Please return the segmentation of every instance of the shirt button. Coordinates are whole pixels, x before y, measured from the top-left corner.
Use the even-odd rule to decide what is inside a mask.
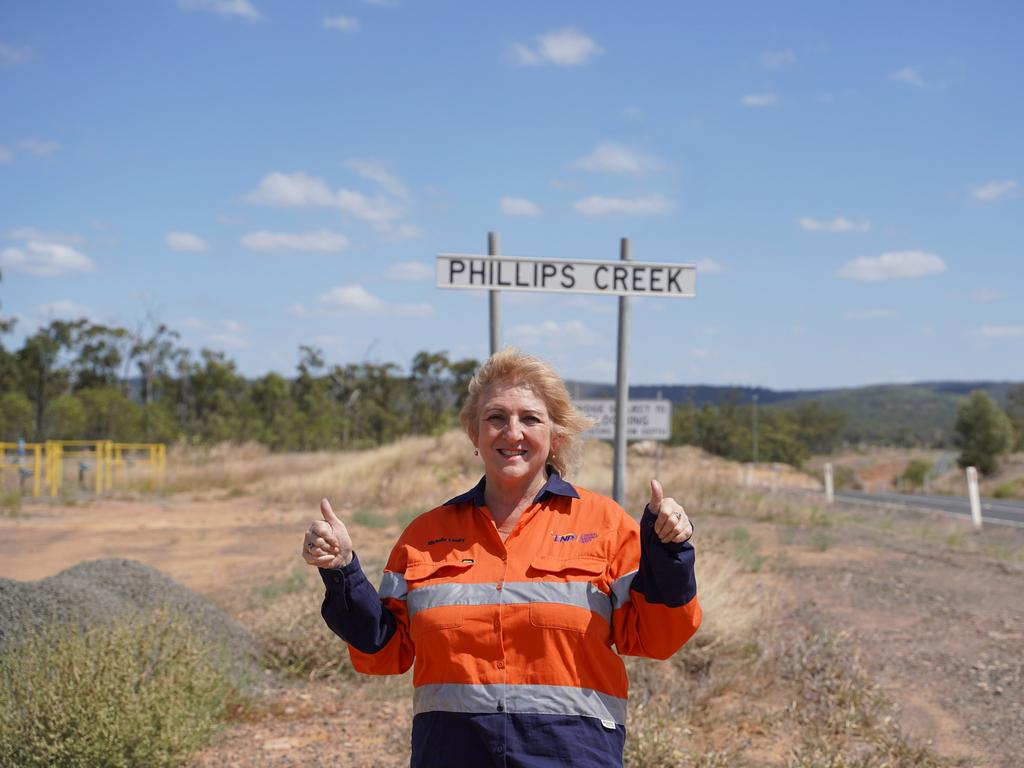
[[[495,747],[495,753],[500,754],[504,753],[504,749],[505,749],[503,745],[499,745]]]
[[[504,711],[504,705],[499,703],[497,706],[497,712],[499,712],[499,713]]]
[[[496,585],[496,590],[501,590],[503,586],[501,582],[498,582]]]
[[[496,663],[496,667],[499,669],[504,669],[505,665],[503,661],[499,660]]]

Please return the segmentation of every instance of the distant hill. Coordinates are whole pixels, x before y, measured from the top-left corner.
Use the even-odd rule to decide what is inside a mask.
[[[801,402],[816,401],[847,416],[840,438],[851,443],[864,442],[878,444],[943,446],[950,444],[957,409],[963,397],[977,389],[985,390],[1005,408],[1008,391],[1020,383],[983,381],[971,382],[938,381],[909,384],[889,384],[837,389],[801,390],[776,390],[760,387],[694,385],[630,386],[631,398],[655,398],[658,393],[675,403],[692,402],[697,408],[705,404],[718,405],[729,402],[747,406],[757,393],[759,406],[797,407]],[[614,397],[614,385],[577,382],[570,382],[570,392],[581,398]]]

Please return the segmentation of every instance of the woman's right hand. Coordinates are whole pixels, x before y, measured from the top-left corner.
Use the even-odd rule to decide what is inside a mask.
[[[323,519],[312,523],[304,536],[303,557],[307,564],[326,569],[340,568],[350,563],[353,556],[353,546],[351,538],[344,524],[335,514],[328,500],[325,498],[321,500],[320,509]]]

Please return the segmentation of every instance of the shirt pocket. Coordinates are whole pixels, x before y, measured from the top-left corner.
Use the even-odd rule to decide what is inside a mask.
[[[539,555],[531,562],[531,570],[542,574],[546,577],[544,581],[534,582],[541,598],[530,603],[530,622],[534,627],[585,633],[591,630],[600,615],[606,622],[610,615],[610,601],[595,585],[607,569],[607,562],[601,557],[573,557],[565,558],[549,555]]]
[[[452,553],[442,559],[411,562],[407,565],[404,576],[407,584],[407,605],[410,615],[410,633],[414,640],[424,634],[439,630],[460,628],[464,621],[464,604],[459,597],[464,585],[453,581],[474,565],[472,559],[463,557],[463,553]]]

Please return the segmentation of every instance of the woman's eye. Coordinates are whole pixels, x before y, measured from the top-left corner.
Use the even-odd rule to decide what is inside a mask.
[[[487,421],[491,423],[501,423],[505,420],[502,416],[495,414],[487,417]]]

